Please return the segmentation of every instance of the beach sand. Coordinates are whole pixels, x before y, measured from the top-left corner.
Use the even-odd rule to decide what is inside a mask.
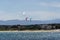
[[[15,30],[11,31],[0,31],[1,32],[56,32],[60,32],[60,29],[56,29],[58,30],[26,30],[20,31],[16,30],[16,31]]]

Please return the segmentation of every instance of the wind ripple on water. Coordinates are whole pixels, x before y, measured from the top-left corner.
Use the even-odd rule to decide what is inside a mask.
[[[0,40],[60,40],[60,32],[0,32]]]

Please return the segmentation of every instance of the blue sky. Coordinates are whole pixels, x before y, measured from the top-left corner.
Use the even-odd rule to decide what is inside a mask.
[[[32,20],[49,20],[60,19],[60,0],[0,0],[0,20],[14,20],[15,19],[24,20],[25,16],[26,17],[32,18]],[[24,14],[24,15],[23,16],[23,14]]]

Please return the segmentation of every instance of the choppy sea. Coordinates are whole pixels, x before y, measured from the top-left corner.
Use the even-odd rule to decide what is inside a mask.
[[[0,32],[0,40],[60,40],[60,32]]]

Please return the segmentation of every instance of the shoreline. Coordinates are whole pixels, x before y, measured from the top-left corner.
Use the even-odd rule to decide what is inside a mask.
[[[12,30],[6,31],[0,31],[1,32],[56,32],[60,32],[60,29],[56,29],[58,30],[26,30],[20,31],[16,30],[16,31],[15,30],[11,31]]]

